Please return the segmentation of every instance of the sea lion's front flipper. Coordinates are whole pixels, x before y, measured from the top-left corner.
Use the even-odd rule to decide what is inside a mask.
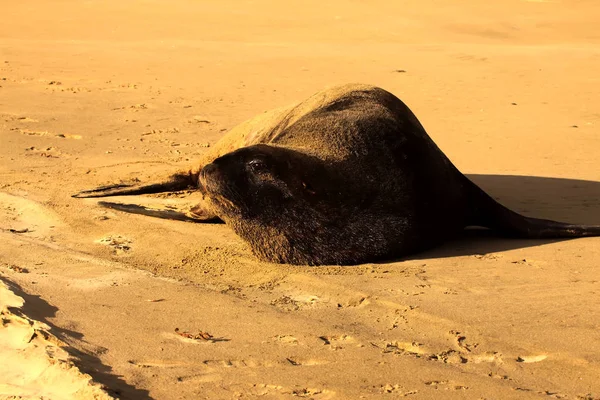
[[[103,186],[94,189],[81,191],[71,196],[77,198],[89,198],[115,196],[131,195],[148,194],[191,189],[197,188],[197,183],[198,173],[181,173],[175,174],[164,181],[150,184],[142,185],[119,184]]]
[[[188,215],[196,221],[211,222],[218,222],[222,220],[209,209],[208,209],[204,203],[199,203],[190,209]]]
[[[192,222],[213,223],[217,223],[222,222],[219,218],[200,204],[193,207],[187,213],[177,209],[161,208],[156,208],[148,207],[136,204],[127,204],[101,201],[98,204],[105,207],[129,213],[144,215],[158,218]]]

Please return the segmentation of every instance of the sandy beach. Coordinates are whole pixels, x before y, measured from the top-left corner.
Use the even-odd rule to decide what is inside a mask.
[[[424,1],[312,1],[287,3],[271,1],[33,1],[2,4],[0,37],[0,398],[17,399],[396,399],[600,399],[600,239],[524,240],[499,238],[473,231],[441,247],[400,260],[354,266],[292,266],[258,262],[245,243],[224,224],[195,224],[128,214],[100,207],[95,199],[70,198],[77,191],[122,181],[148,181],[189,166],[238,123],[267,110],[296,102],[326,87],[351,82],[374,84],[394,93],[411,108],[435,142],[462,172],[503,204],[527,216],[600,225],[600,3],[592,0]],[[177,204],[186,198],[147,195],[145,201]]]

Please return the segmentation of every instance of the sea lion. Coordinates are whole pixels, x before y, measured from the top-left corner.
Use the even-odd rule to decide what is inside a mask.
[[[333,264],[346,265],[396,258],[433,247],[456,235],[467,226],[482,226],[510,237],[533,238],[600,236],[600,226],[574,225],[522,216],[502,206],[463,175],[439,149],[407,106],[391,93],[373,86],[350,84],[321,91],[301,103],[266,113],[239,125],[223,137],[196,168],[174,175],[166,181],[143,186],[116,185],[77,193],[74,197],[93,197],[153,193],[191,188],[199,190],[207,201],[186,214],[154,211],[139,206],[104,202],[105,206],[143,214],[187,220],[204,221],[220,218],[249,244],[255,256],[270,262],[309,265]]]

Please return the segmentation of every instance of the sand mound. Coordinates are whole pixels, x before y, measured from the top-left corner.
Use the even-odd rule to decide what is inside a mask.
[[[3,322],[0,328],[0,384],[0,398],[35,399],[90,399],[105,400],[113,399],[96,384],[92,380],[90,376],[81,372],[70,360],[65,344],[51,334],[47,325],[29,318],[21,313],[20,309],[24,304],[24,300],[12,292],[4,282],[0,281],[0,314]]]

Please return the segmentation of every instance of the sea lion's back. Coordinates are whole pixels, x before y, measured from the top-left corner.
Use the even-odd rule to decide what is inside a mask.
[[[360,84],[348,84],[327,89],[317,93],[289,110],[276,132],[272,132],[270,143],[303,150],[326,160],[337,161],[364,156],[374,152],[379,158],[385,153],[391,153],[397,147],[411,140],[423,141],[428,139],[419,121],[403,102],[392,94],[378,87]]]
[[[386,120],[386,103],[393,99],[399,102],[393,95],[377,87],[361,84],[347,84],[329,88],[316,93],[304,101],[264,112],[239,124],[226,133],[206,154],[204,164],[232,151],[256,144],[269,144],[306,149],[326,155],[329,150],[333,155],[348,148],[360,147],[351,136],[359,136],[365,130],[356,125],[372,125],[375,119]],[[352,140],[344,141],[344,137]],[[387,101],[381,100],[387,97]]]

